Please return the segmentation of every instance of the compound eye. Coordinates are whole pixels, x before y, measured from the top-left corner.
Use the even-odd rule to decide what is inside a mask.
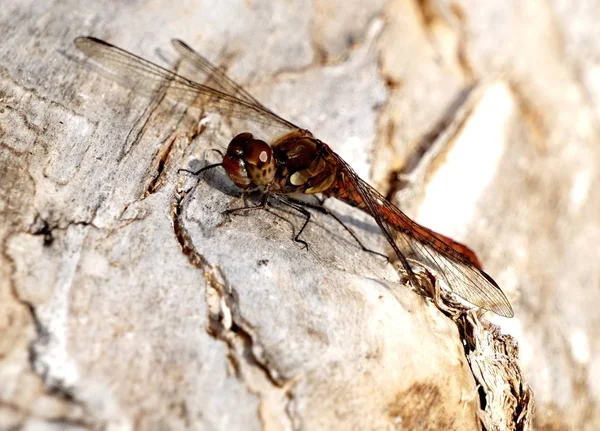
[[[249,146],[253,140],[253,134],[245,132],[247,133],[241,133],[235,136],[229,143],[227,153],[231,156],[239,159],[243,158]]]
[[[271,164],[272,158],[272,150],[270,146],[265,142],[260,140],[253,139],[249,144],[245,153],[245,158],[247,162],[259,168],[266,166]]]

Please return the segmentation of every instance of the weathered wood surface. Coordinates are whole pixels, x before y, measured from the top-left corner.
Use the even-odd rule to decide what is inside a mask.
[[[434,1],[344,2],[128,2],[9,2],[0,7],[0,287],[0,430],[27,426],[31,429],[481,429],[499,429],[521,411],[520,425],[527,427],[532,414],[538,429],[597,429],[600,425],[599,281],[600,197],[594,191],[600,163],[597,21],[600,16],[599,2],[517,2]],[[329,218],[316,215],[303,238],[311,245],[308,253],[290,239],[303,221],[293,213],[277,210],[228,218],[221,211],[242,204],[222,172],[215,171],[198,180],[176,170],[215,157],[207,148],[227,146],[228,125],[211,116],[207,129],[195,130],[200,112],[137,94],[96,73],[73,47],[73,38],[91,33],[161,64],[176,64],[168,40],[179,37],[210,58],[222,59],[229,72],[269,107],[314,132],[418,220],[471,245],[515,305],[515,319],[491,318],[519,341],[521,377],[513,343],[475,317],[457,324],[398,282],[398,275],[379,258],[362,252],[343,229]],[[375,225],[358,212],[329,202],[371,248],[385,249]],[[477,349],[466,357],[459,334],[468,335]],[[527,382],[537,395],[534,415]],[[522,383],[521,393],[502,395]]]

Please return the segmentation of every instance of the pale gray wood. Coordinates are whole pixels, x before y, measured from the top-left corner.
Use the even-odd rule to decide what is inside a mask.
[[[9,2],[0,7],[0,169],[0,428],[25,426],[34,429],[457,429],[530,427],[534,413],[529,381],[536,394],[536,421],[540,424],[592,430],[600,426],[598,326],[599,234],[598,167],[597,2],[476,2],[289,2],[142,2],[106,5],[101,2]],[[456,323],[400,283],[395,271],[375,256],[363,253],[337,223],[317,214],[303,237],[311,246],[307,252],[291,240],[303,219],[286,211],[259,212],[228,218],[220,212],[243,204],[221,170],[196,179],[176,170],[217,159],[207,148],[225,146],[234,131],[216,117],[191,141],[200,112],[134,93],[94,71],[72,45],[73,38],[90,33],[164,65],[173,65],[177,58],[168,41],[179,37],[210,58],[218,59],[265,104],[328,142],[362,175],[400,200],[411,216],[423,217],[474,248],[512,301],[517,316],[511,321],[486,315],[520,342],[520,371],[515,341],[475,315]],[[449,189],[461,204],[434,212],[436,175],[457,164],[451,153],[462,145],[473,145],[477,143],[502,150],[486,173],[473,168],[469,182],[487,184],[469,205],[462,192]],[[374,224],[359,212],[330,203],[371,248],[386,250]],[[412,183],[403,191],[390,179],[399,174]],[[466,356],[460,337],[468,335],[470,350]],[[492,130],[489,139],[473,130]]]
[[[519,340],[522,372],[536,394],[536,423],[541,426],[571,429],[597,429],[600,425],[598,314],[600,303],[599,237],[600,200],[595,188],[599,178],[600,150],[598,128],[598,1],[575,2],[429,1],[416,4],[395,1],[386,12],[394,18],[381,40],[383,74],[393,85],[383,122],[392,138],[382,140],[376,152],[381,180],[389,178],[389,172],[411,159],[411,149],[424,144],[434,149],[424,158],[438,168],[431,169],[417,164],[414,171],[402,173],[415,182],[409,191],[400,191],[412,214],[423,215],[422,207],[433,199],[428,186],[437,172],[452,163],[447,156],[456,144],[468,140],[469,118],[474,119],[481,99],[470,93],[466,98],[475,100],[470,107],[460,104],[459,112],[467,107],[466,122],[446,137],[446,114],[454,102],[464,100],[464,89],[474,84],[485,96],[489,83],[500,83],[509,109],[500,113],[488,108],[488,119],[477,117],[485,133],[477,134],[473,149],[500,140],[501,157],[485,167],[494,174],[466,212],[464,203],[468,190],[452,194],[457,203],[434,220],[428,217],[431,227],[437,228],[470,244],[478,251],[486,267],[512,299],[517,319],[501,325]],[[462,169],[469,184],[479,184],[484,179],[474,174],[478,169]],[[470,212],[474,216],[467,227],[447,222]],[[439,150],[440,138],[448,143],[446,150]]]

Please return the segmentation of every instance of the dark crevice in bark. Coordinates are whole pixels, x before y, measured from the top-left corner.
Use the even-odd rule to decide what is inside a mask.
[[[173,151],[176,147],[176,143],[179,138],[177,134],[171,136],[167,139],[168,143],[162,146],[157,155],[155,165],[155,175],[146,187],[142,198],[154,193],[164,184],[166,175],[166,169],[172,156]],[[202,121],[205,117],[205,113],[201,111],[199,118],[195,123],[194,127],[191,127],[187,134],[187,144],[191,143],[194,139],[202,134],[206,130],[206,126]],[[179,119],[175,127],[175,128],[179,127],[183,119],[188,114],[184,113]]]
[[[536,144],[536,148],[542,152],[546,152],[546,140],[548,139],[549,131],[547,124],[547,122],[539,108],[535,106],[534,102],[528,99],[525,92],[523,92],[519,83],[511,80],[508,83],[513,95],[515,98],[519,108],[520,116],[526,126],[526,129],[530,139]]]
[[[457,62],[460,67],[464,77],[468,81],[474,81],[477,75],[469,59],[468,50],[468,40],[465,33],[465,27],[464,23],[465,19],[465,14],[459,5],[452,3],[449,7],[457,22],[455,30],[458,34],[458,41],[456,55]]]
[[[224,316],[221,312],[214,314],[209,314],[209,324],[208,333],[212,336],[226,342],[230,348],[234,347],[224,333],[228,332],[244,341],[244,355],[252,364],[261,368],[268,379],[276,386],[280,386],[279,382],[272,378],[270,372],[254,354],[252,350],[253,339],[247,328],[249,323],[243,321],[237,310],[238,299],[234,291],[225,284],[223,280],[218,279],[213,268],[196,249],[182,219],[185,205],[185,199],[189,192],[177,195],[173,203],[171,212],[175,236],[182,249],[191,264],[202,271],[208,287],[214,289],[225,302],[232,314],[232,320],[230,328],[224,325]]]
[[[28,233],[29,233],[35,236],[43,236],[43,245],[46,247],[51,247],[56,239],[54,231],[67,231],[71,226],[92,227],[97,227],[92,223],[98,208],[94,208],[94,212],[90,220],[81,220],[77,221],[73,220],[58,219],[51,221],[49,221],[38,214],[33,223],[29,228]]]
[[[163,174],[175,142],[177,140],[177,136],[171,136],[169,140],[168,144],[161,149],[158,154],[158,160],[156,170],[156,174],[145,189],[144,196],[147,196],[157,191],[164,182]]]
[[[5,261],[9,263],[10,273],[8,280],[9,288],[15,300],[27,310],[33,324],[35,331],[35,336],[28,345],[28,353],[27,360],[31,373],[38,376],[47,395],[61,400],[74,405],[81,406],[85,412],[86,408],[84,403],[78,400],[72,388],[67,387],[62,380],[51,379],[48,374],[48,368],[39,359],[39,346],[46,346],[50,342],[52,335],[39,318],[34,304],[29,301],[22,298],[17,289],[14,278],[16,263],[6,251],[9,238],[8,236],[2,243],[0,251]],[[99,429],[103,427],[99,425],[95,426],[89,421],[64,417],[58,418],[44,418],[43,413],[39,420],[44,420],[50,423],[72,424],[81,427]],[[6,407],[18,412],[23,412],[25,417],[29,419],[35,417],[37,413],[35,409],[26,411],[20,406],[9,404],[0,400],[0,407]],[[44,229],[52,229],[44,222],[41,223],[46,226]]]
[[[290,402],[292,397],[287,387],[289,382],[277,377],[279,373],[270,367],[266,358],[257,356],[253,347],[256,343],[253,337],[251,325],[243,319],[239,312],[239,299],[234,291],[227,283],[223,274],[210,264],[206,260],[196,249],[190,236],[184,225],[183,217],[186,205],[186,198],[191,195],[195,187],[176,194],[171,205],[171,215],[175,236],[184,254],[192,265],[201,270],[207,285],[207,296],[212,289],[226,306],[215,310],[208,307],[209,313],[208,317],[209,325],[207,332],[214,338],[223,342],[227,345],[227,358],[239,379],[245,382],[248,390],[258,396],[264,403],[262,391],[253,388],[251,383],[245,378],[244,364],[259,370],[261,374],[273,387],[285,389]],[[231,322],[227,322],[228,317],[224,313],[230,313]],[[207,304],[211,301],[207,298]],[[289,408],[285,408],[286,414]]]
[[[51,247],[54,241],[54,236],[50,224],[44,219],[38,215],[35,220],[34,224],[31,228],[31,234],[43,236],[43,243],[44,247]]]
[[[469,99],[476,87],[474,86],[468,86],[458,93],[454,100],[449,104],[444,112],[438,120],[429,131],[421,137],[408,155],[405,162],[400,170],[390,172],[389,178],[387,183],[390,184],[390,190],[386,196],[388,200],[393,200],[396,193],[404,188],[408,185],[404,177],[411,174],[417,169],[424,158],[432,149],[442,134],[446,132],[457,116],[457,114]],[[388,124],[388,140],[393,139],[393,132],[394,124]],[[461,130],[464,123],[468,118],[468,115],[465,115],[457,130]]]
[[[457,64],[461,71],[465,81],[470,82],[475,81],[476,73],[469,60],[467,45],[467,39],[465,35],[464,26],[465,15],[459,5],[452,3],[448,5],[440,5],[431,0],[415,0],[415,4],[421,18],[422,26],[427,35],[434,50],[438,51],[433,34],[435,25],[441,22],[456,33],[457,41],[457,46],[455,56]],[[445,9],[440,11],[440,7]]]

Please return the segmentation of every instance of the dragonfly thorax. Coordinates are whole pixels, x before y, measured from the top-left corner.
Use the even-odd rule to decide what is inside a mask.
[[[208,76],[208,84],[215,84],[215,88],[188,79],[101,40],[89,37],[79,37],[74,41],[77,47],[107,71],[136,88],[153,93],[164,91],[166,82],[169,90],[163,94],[175,101],[216,109],[220,112],[237,113],[240,119],[257,118],[261,124],[277,126],[290,131],[269,144],[256,138],[250,133],[241,133],[231,140],[222,164],[230,179],[240,188],[246,190],[260,188],[267,194],[283,196],[294,193],[314,194],[318,193],[340,200],[363,210],[373,217],[400,261],[415,288],[420,284],[409,263],[413,261],[418,262],[426,268],[431,268],[453,293],[469,302],[507,317],[512,317],[514,313],[509,301],[494,280],[483,271],[475,253],[466,246],[416,223],[358,176],[344,160],[308,131],[297,128],[294,124],[274,114],[215,66],[182,42],[176,40],[174,46],[184,59]],[[219,165],[215,164],[201,169],[197,173]]]
[[[227,151],[223,159],[223,167],[230,178],[239,188],[246,189],[254,188],[258,186],[265,186],[273,182],[276,172],[276,165],[271,147],[265,142],[261,140],[255,139],[251,133],[241,133],[234,137],[228,146]]]

